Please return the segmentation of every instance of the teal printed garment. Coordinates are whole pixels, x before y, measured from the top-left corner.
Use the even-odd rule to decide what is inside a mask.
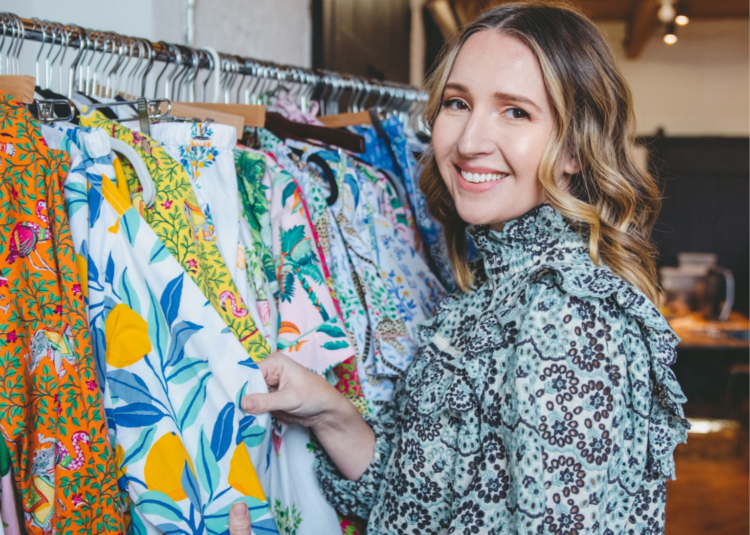
[[[559,212],[546,203],[510,222],[499,232],[481,226],[472,230],[474,241],[483,255],[483,269],[471,291],[454,293],[442,302],[436,315],[420,327],[418,353],[404,378],[397,385],[393,401],[375,417],[367,417],[376,434],[375,454],[369,468],[356,482],[344,479],[323,451],[319,451],[317,474],[327,498],[344,514],[368,519],[368,533],[391,535],[407,533],[513,535],[563,534],[652,535],[664,533],[666,481],[674,476],[673,449],[686,439],[688,425],[681,406],[686,400],[670,366],[675,362],[678,339],[661,314],[643,293],[591,259],[586,241]]]

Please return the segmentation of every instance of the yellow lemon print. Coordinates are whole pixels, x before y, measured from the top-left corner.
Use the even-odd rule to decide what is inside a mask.
[[[191,470],[195,475],[195,468],[179,436],[171,431],[162,436],[152,447],[147,457],[144,469],[145,481],[149,490],[158,490],[177,502],[186,498],[186,494],[182,487],[182,475],[185,463],[187,462]]]
[[[245,496],[250,496],[263,501],[266,499],[244,443],[240,443],[236,448],[230,461],[230,470],[228,480],[230,486]]]
[[[126,367],[137,362],[150,352],[152,347],[148,334],[148,326],[146,321],[126,305],[121,303],[115,306],[110,313],[105,322],[106,354],[106,360],[108,364],[116,368]]]

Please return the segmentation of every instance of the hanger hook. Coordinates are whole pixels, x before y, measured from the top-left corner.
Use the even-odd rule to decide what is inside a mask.
[[[159,44],[167,47],[166,60],[164,66],[158,75],[155,81],[154,88],[154,98],[157,98],[159,84],[161,79],[168,67],[171,61],[172,45],[163,41],[160,41]]]
[[[145,97],[146,93],[146,83],[147,77],[153,66],[155,59],[155,55],[152,44],[149,40],[145,39],[143,41],[147,51],[146,53],[147,61],[144,67],[143,72],[140,73],[140,89],[139,96]]]
[[[215,63],[214,58],[212,54],[203,49],[199,50],[201,56],[205,56],[209,64],[209,71],[203,81],[202,90],[201,101],[206,103],[207,93],[207,86],[211,78],[214,74]]]

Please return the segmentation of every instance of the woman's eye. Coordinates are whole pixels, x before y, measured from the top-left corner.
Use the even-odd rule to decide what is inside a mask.
[[[457,110],[467,110],[468,106],[465,102],[459,99],[454,98],[448,99],[443,102],[443,107],[448,109]]]
[[[517,107],[513,107],[504,111],[505,116],[510,119],[516,120],[525,119],[529,118],[529,114],[522,109]]]

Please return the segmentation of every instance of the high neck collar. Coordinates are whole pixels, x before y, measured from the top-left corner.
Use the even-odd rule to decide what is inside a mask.
[[[495,231],[486,226],[469,227],[469,231],[478,249],[482,254],[486,274],[493,280],[528,270],[535,266],[561,258],[561,251],[563,247],[583,253],[588,257],[588,248],[584,239],[556,209],[546,203],[536,207],[519,217],[506,223],[502,231]]]

